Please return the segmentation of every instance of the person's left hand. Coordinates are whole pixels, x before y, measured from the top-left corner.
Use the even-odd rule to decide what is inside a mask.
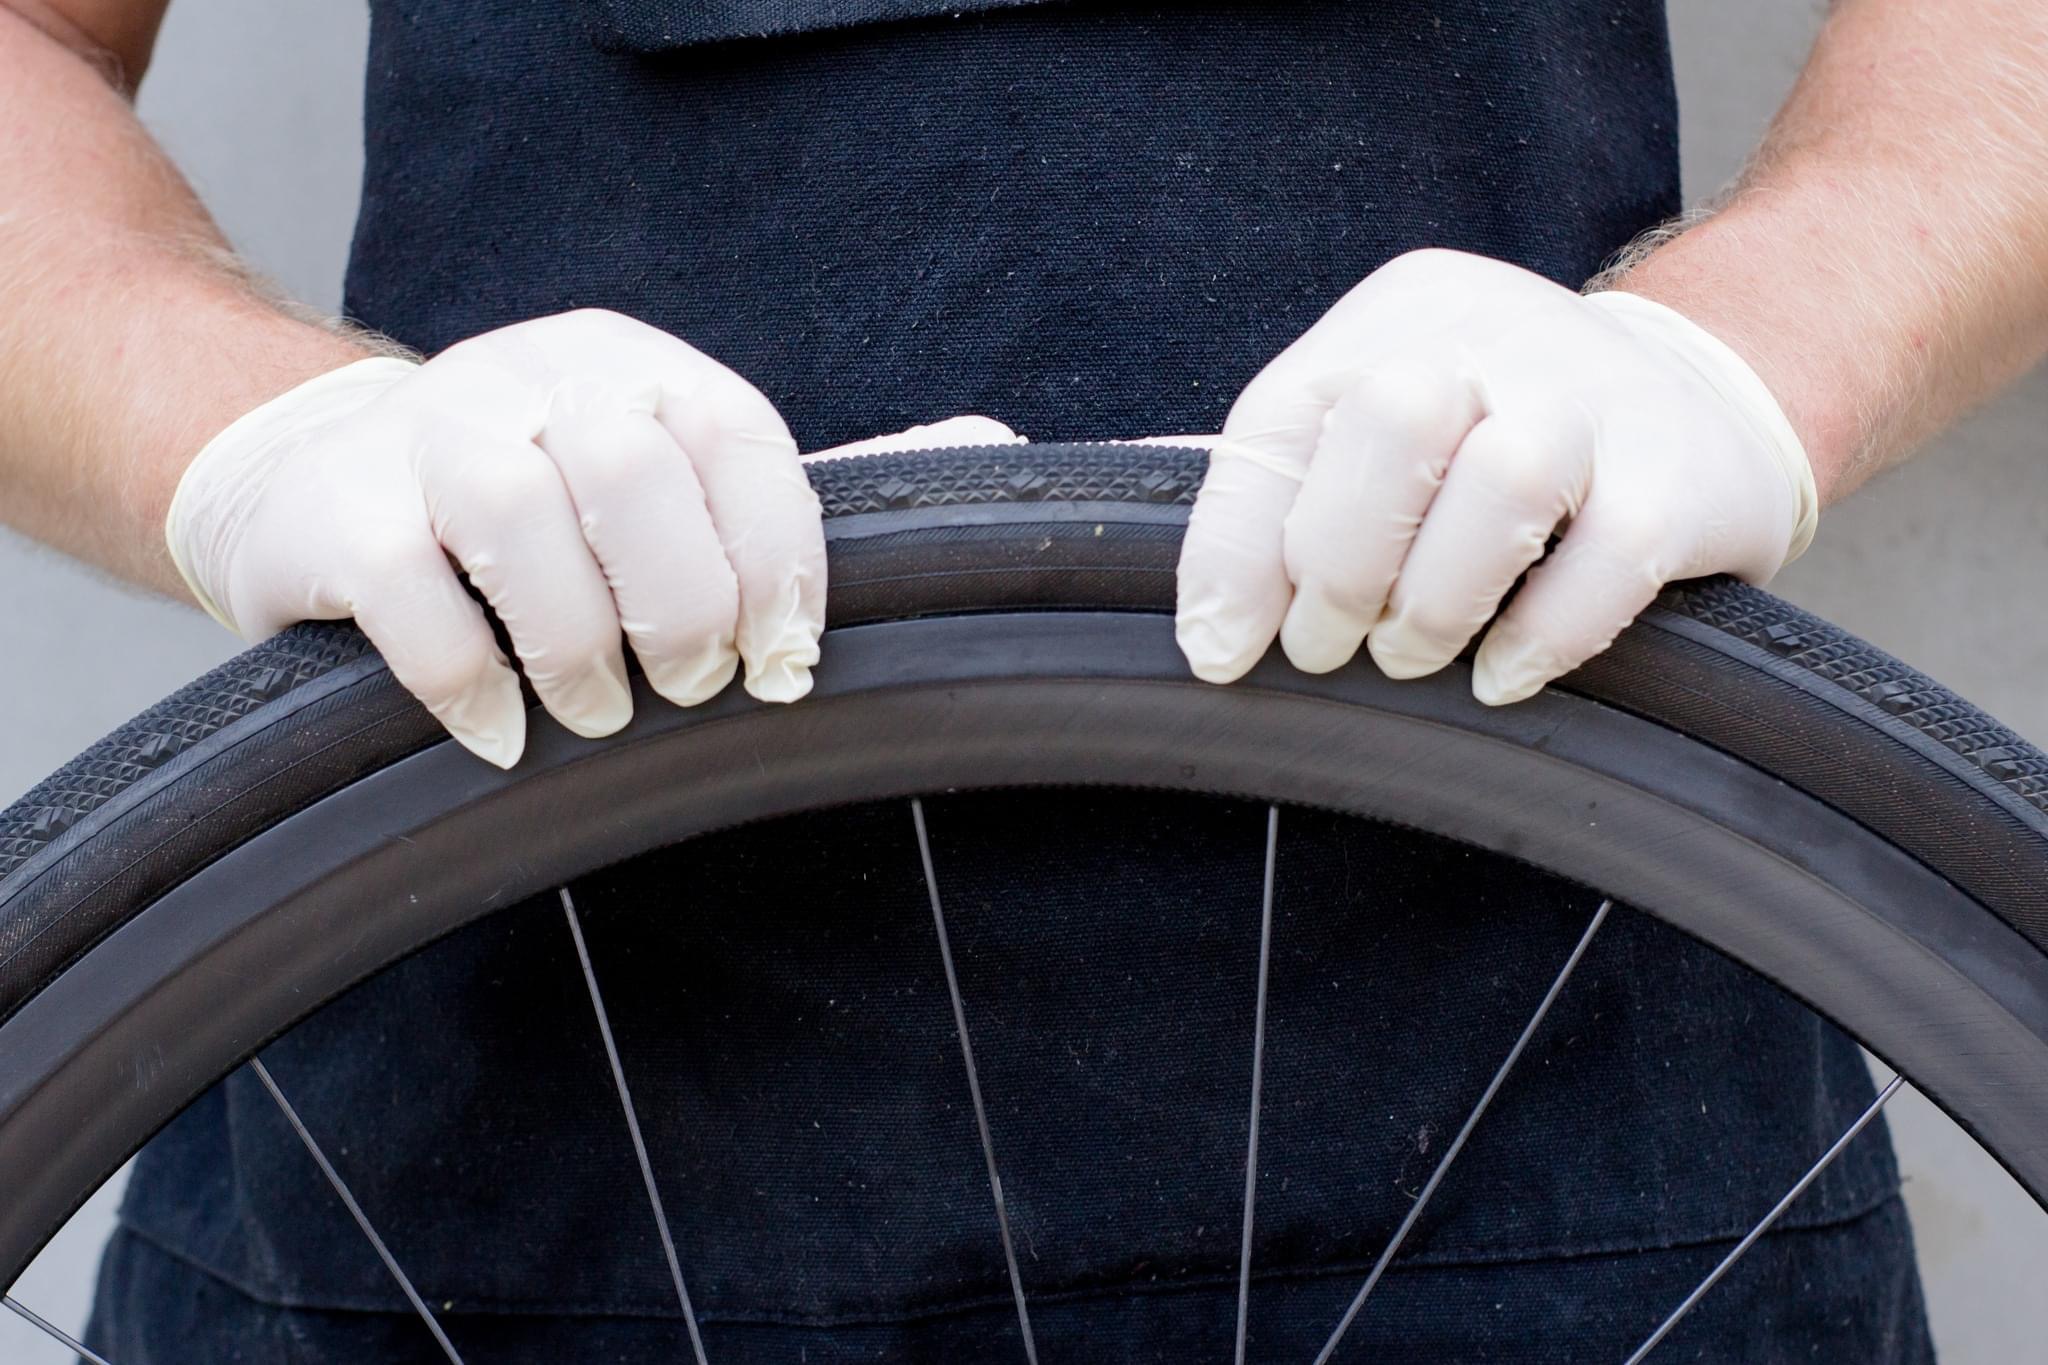
[[[1196,675],[1220,683],[1242,676],[1277,638],[1295,666],[1316,674],[1340,667],[1364,645],[1389,677],[1413,678],[1440,670],[1481,632],[1525,569],[1529,579],[1477,650],[1472,690],[1489,705],[1520,700],[1600,651],[1673,579],[1727,572],[1760,584],[1807,546],[1817,514],[1815,482],[1800,440],[1769,390],[1735,351],[1668,307],[1629,293],[1582,296],[1510,264],[1464,253],[1429,249],[1398,257],[1356,287],[1247,385],[1230,412],[1191,516],[1179,568],[1177,638]],[[1570,527],[1546,559],[1549,537]]]

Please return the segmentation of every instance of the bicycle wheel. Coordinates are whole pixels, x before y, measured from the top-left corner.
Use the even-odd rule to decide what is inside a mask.
[[[812,700],[789,709],[759,707],[735,691],[685,712],[640,695],[637,719],[615,738],[591,743],[539,722],[517,771],[489,770],[444,739],[349,626],[302,626],[241,656],[116,732],[0,816],[0,1158],[13,1195],[0,1210],[0,1281],[10,1282],[89,1193],[192,1099],[327,1001],[481,915],[694,835],[835,806],[985,789],[1104,786],[1227,797],[1389,823],[1525,862],[1655,916],[1767,978],[1851,1034],[1938,1102],[2041,1200],[2048,1185],[2048,759],[1912,669],[1767,595],[1724,580],[1675,587],[1606,654],[1530,703],[1493,711],[1474,703],[1462,663],[1424,682],[1389,683],[1367,664],[1309,678],[1270,658],[1239,686],[1192,683],[1172,643],[1173,562],[1203,457],[1170,447],[1045,445],[871,457],[812,469],[828,518],[832,629]],[[943,943],[944,915],[920,806],[916,826]],[[997,1158],[975,1093],[992,1184]],[[953,1018],[973,1064],[956,982]]]

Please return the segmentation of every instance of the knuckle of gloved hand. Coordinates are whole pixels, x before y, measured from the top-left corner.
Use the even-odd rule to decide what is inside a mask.
[[[1603,505],[1596,509],[1599,514],[1582,544],[1574,545],[1569,537],[1565,543],[1575,554],[1592,559],[1611,576],[1636,578],[1660,585],[1670,577],[1664,566],[1680,561],[1691,537],[1684,520],[1660,508],[1638,503],[1631,505]]]
[[[796,444],[779,412],[768,398],[748,380],[723,366],[713,366],[705,377],[700,393],[707,417],[734,432],[769,441],[778,446],[786,444],[791,455],[797,451]]]
[[[1352,455],[1372,459],[1421,457],[1438,475],[1447,463],[1462,432],[1460,399],[1452,377],[1439,367],[1401,363],[1382,364],[1361,373],[1325,418],[1317,452],[1349,446]]]
[[[1306,511],[1298,504],[1284,525],[1281,558],[1286,578],[1299,592],[1313,592],[1347,601],[1367,594],[1383,598],[1392,570],[1386,544],[1362,533],[1358,509],[1336,507],[1321,511]]]
[[[1327,506],[1328,500],[1302,499],[1290,509],[1282,524],[1281,549],[1282,564],[1288,580],[1300,588],[1333,576],[1345,561],[1344,548],[1357,537],[1357,516],[1349,509],[1334,511]]]
[[[352,527],[346,543],[352,596],[360,601],[379,601],[420,591],[426,574],[452,573],[443,550],[423,519],[418,526],[382,523],[362,516],[341,522]]]
[[[794,466],[799,448],[775,406],[743,378],[721,367],[709,366],[677,376],[663,387],[664,421],[674,433],[679,445],[702,465],[735,455],[750,465],[764,456],[787,457]]]
[[[589,420],[571,454],[557,455],[579,500],[594,499],[605,502],[644,496],[663,478],[675,472],[680,455],[673,442],[650,420],[635,420],[621,409]]]
[[[1541,433],[1523,425],[1495,420],[1482,425],[1454,456],[1459,482],[1482,491],[1497,503],[1534,512],[1547,510],[1562,515],[1568,491],[1556,462],[1550,458],[1550,446]]]
[[[506,526],[530,522],[540,510],[565,497],[562,477],[551,461],[537,450],[515,449],[501,456],[474,460],[463,472],[460,497],[466,508],[495,525]]]

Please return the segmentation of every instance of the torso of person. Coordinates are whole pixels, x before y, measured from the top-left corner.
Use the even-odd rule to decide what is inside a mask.
[[[973,410],[1045,440],[1216,430],[1242,385],[1356,281],[1405,249],[1445,245],[1507,259],[1574,287],[1633,236],[1678,209],[1676,100],[1658,0],[1206,0],[1171,5],[1062,0],[374,0],[364,198],[346,290],[350,314],[427,353],[484,330],[575,307],[610,307],[676,333],[761,386],[808,449]],[[896,809],[757,829],[669,851],[589,890],[591,929],[699,1308],[740,1359],[971,1358],[1016,1330],[908,824]],[[933,802],[985,1073],[1027,1280],[1093,1359],[1189,1358],[1227,1340],[1232,1322],[1262,809],[1161,797],[998,794]],[[1644,919],[1603,942],[1516,1088],[1412,1244],[1456,1292],[1408,1279],[1383,1310],[1416,1341],[1497,1340],[1500,1351],[1413,1358],[1510,1359],[1559,1300],[1591,1322],[1611,1299],[1645,1312],[1620,1252],[1704,1245],[1742,1232],[1756,1199],[1728,1206],[1731,1169],[1789,1182],[1870,1093],[1854,1047],[1712,954]],[[274,1048],[274,1064],[431,1300],[451,1311],[673,1320],[676,1307],[553,902],[502,913],[366,988]],[[1587,890],[1501,863],[1475,888],[1456,847],[1308,816],[1291,826],[1276,975],[1257,1263],[1317,1340],[1430,1167],[1596,903]],[[315,1311],[405,1308],[259,1090],[243,1078],[218,1089],[144,1154],[123,1214],[133,1236],[264,1302]],[[1848,1227],[1897,1206],[1889,1150],[1872,1142],[1829,1171],[1792,1216],[1800,1228]],[[1910,1296],[1897,1217],[1839,1293]],[[1133,1264],[1110,1236],[1113,1212],[1160,1251]],[[1181,1297],[1180,1328],[1111,1306]],[[1656,1295],[1688,1287],[1664,1265]]]

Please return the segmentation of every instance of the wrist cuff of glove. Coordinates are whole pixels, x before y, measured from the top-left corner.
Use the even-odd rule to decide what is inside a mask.
[[[1815,535],[1819,508],[1817,485],[1802,441],[1766,384],[1737,352],[1698,324],[1668,306],[1628,291],[1612,290],[1588,295],[1585,301],[1618,317],[1635,331],[1656,337],[1687,363],[1753,428],[1761,444],[1778,459],[1794,501],[1794,523],[1784,563],[1788,564],[1805,552]]]
[[[215,620],[236,634],[245,634],[226,607],[224,585],[219,582],[235,538],[262,491],[267,467],[289,449],[291,433],[316,429],[359,408],[418,367],[412,362],[390,357],[371,357],[325,372],[272,399],[234,421],[203,446],[181,475],[165,520],[165,536],[172,560],[194,598]]]

